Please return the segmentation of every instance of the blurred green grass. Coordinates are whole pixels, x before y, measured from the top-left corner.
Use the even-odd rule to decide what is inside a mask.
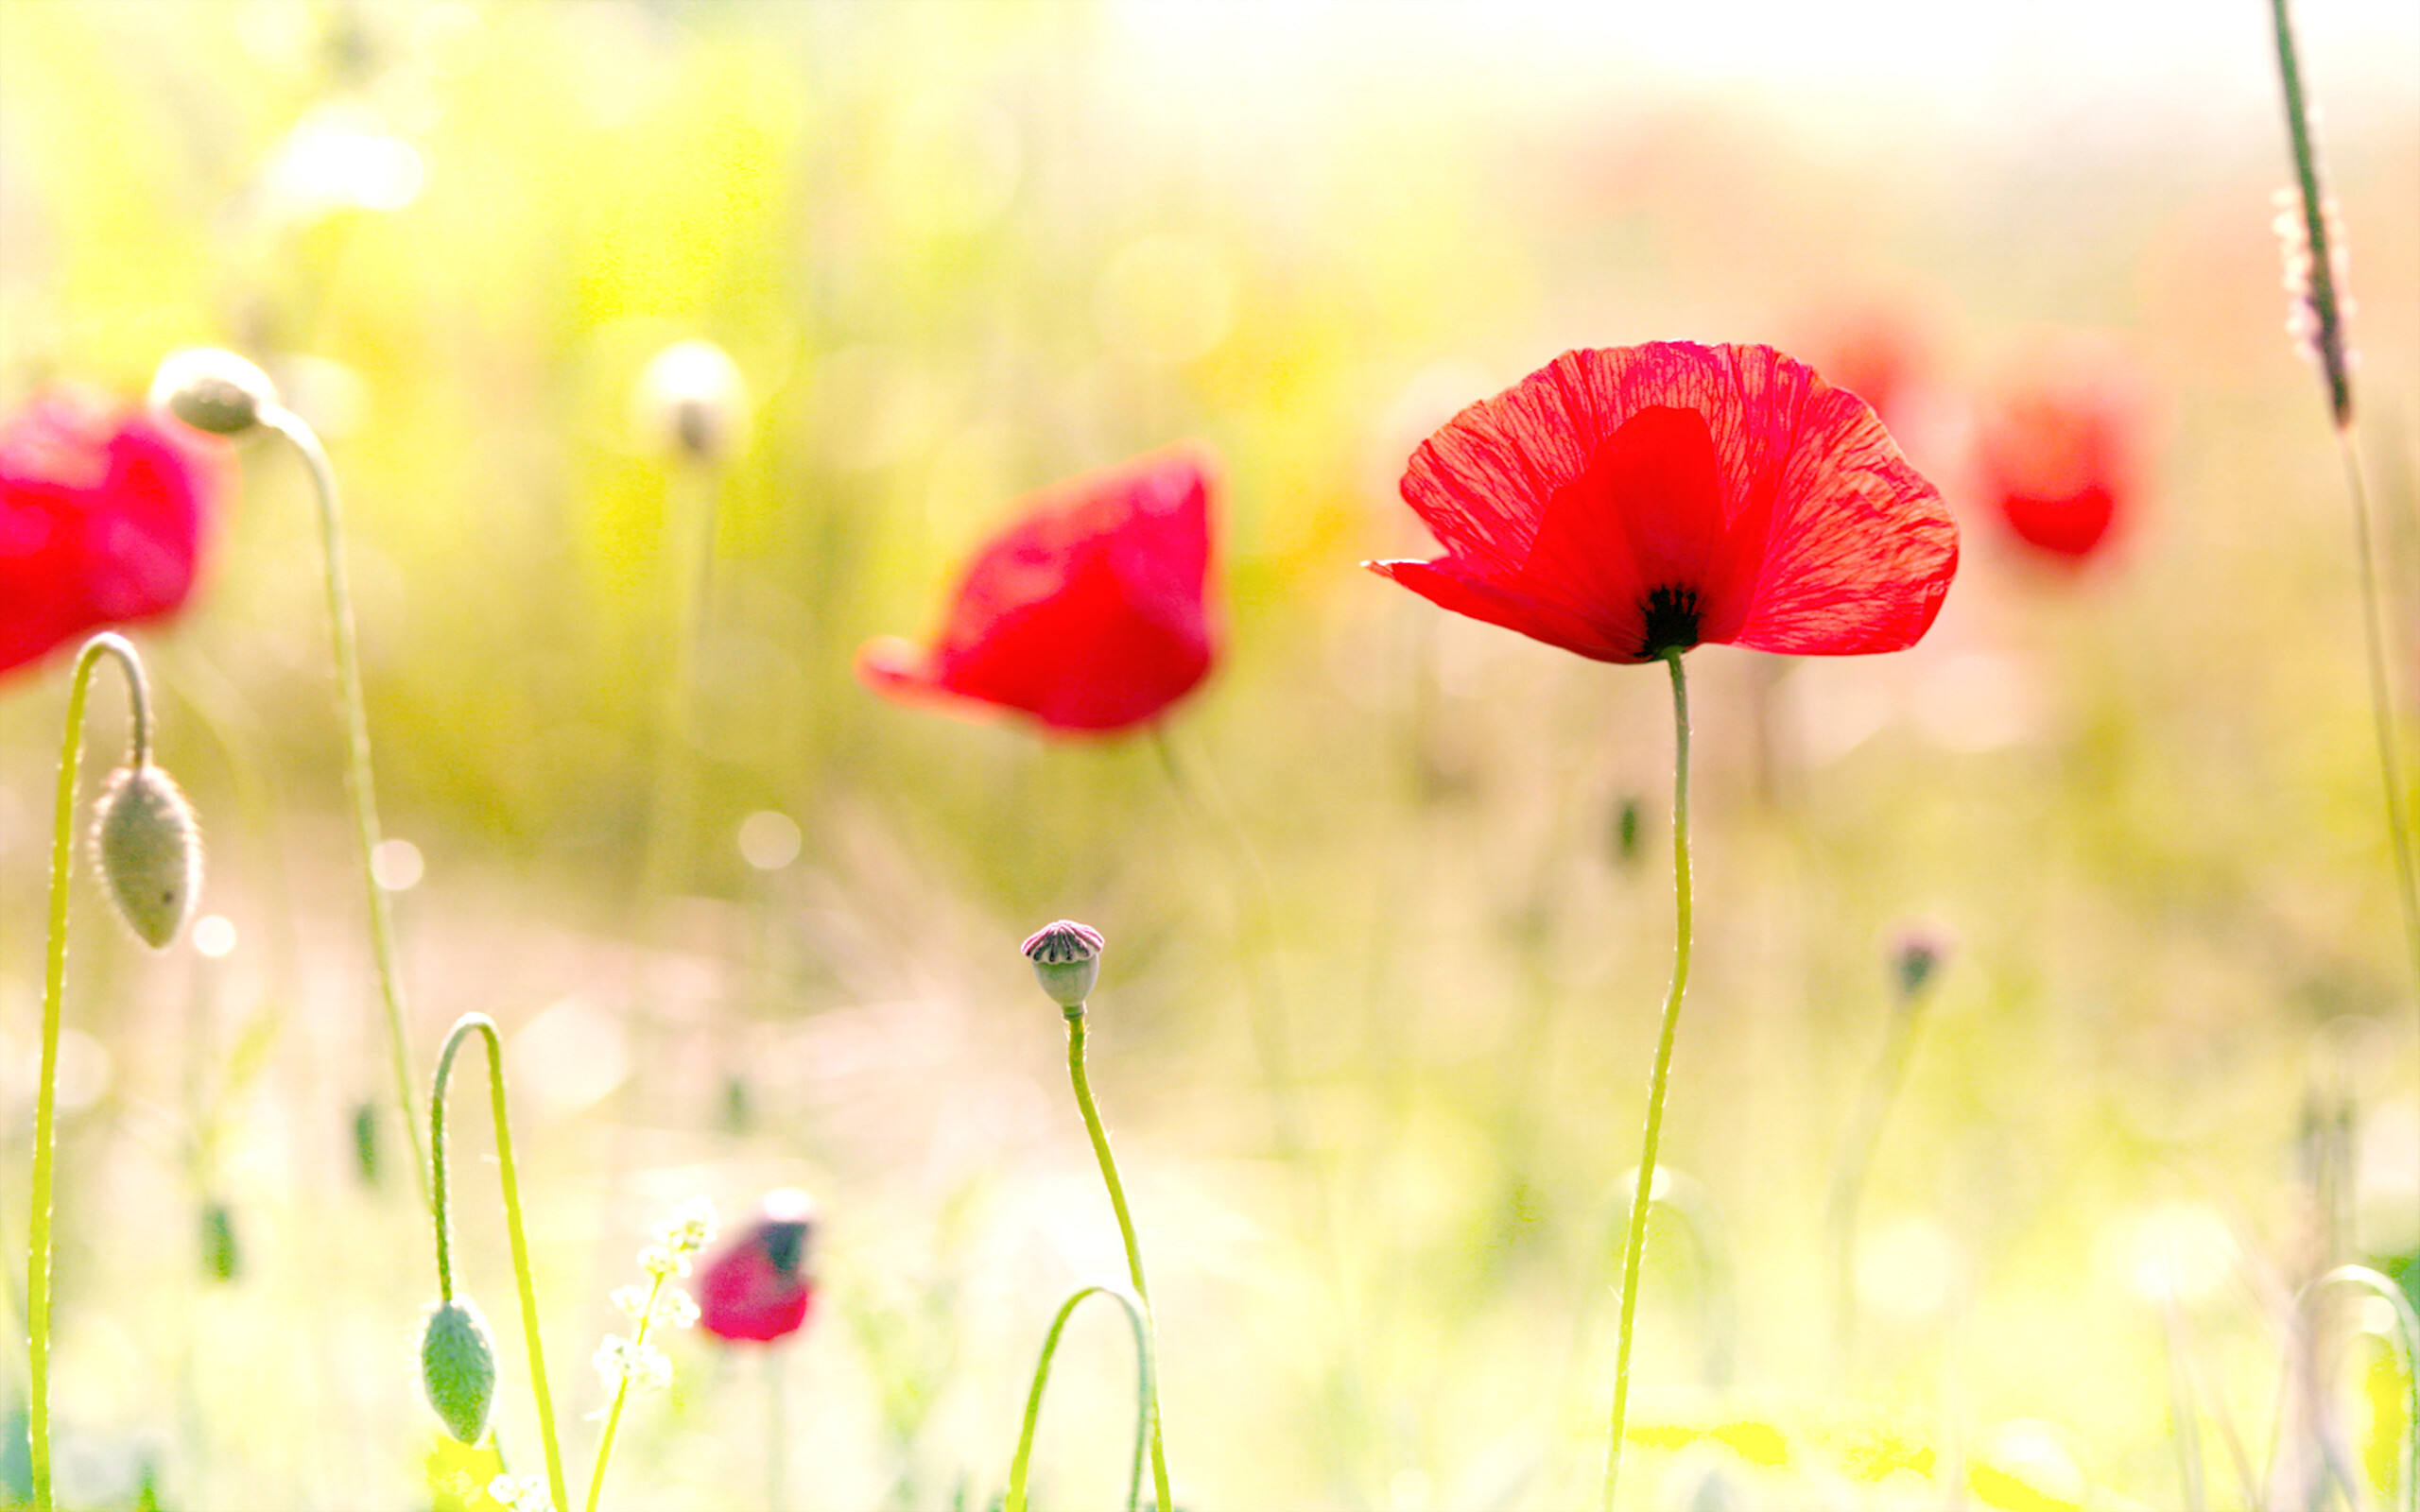
[[[1402,457],[1440,420],[1568,346],[1667,338],[1819,341],[1833,317],[1873,299],[1911,300],[1928,323],[1941,422],[1902,433],[1965,527],[1965,564],[1933,637],[1895,658],[1789,666],[1713,647],[1691,659],[1699,686],[1701,965],[1683,1026],[1668,1158],[1703,1188],[1727,1242],[1731,1292],[1674,1246],[1652,1256],[1635,1419],[1656,1446],[1634,1504],[1674,1504],[1719,1472],[1748,1503],[1910,1505],[1962,1461],[2036,1469],[2041,1502],[1972,1483],[1985,1504],[2178,1505],[2182,1496],[2162,1310],[2135,1285],[2168,1243],[2208,1260],[2184,1314],[2214,1506],[2241,1504],[2220,1422],[2266,1444],[2281,1345],[2280,1288],[2311,1263],[2302,1127],[2311,1089],[2342,1078],[2360,1132],[2353,1244],[2380,1259],[2420,1248],[2411,989],[2377,818],[2344,507],[2312,377],[2282,340],[2269,190],[2287,177],[2252,7],[2204,55],[2240,56],[2195,112],[2170,94],[2050,105],[1983,130],[1774,88],[1770,75],[1691,82],[1607,47],[1603,90],[1576,97],[1504,65],[1525,43],[1375,37],[1354,71],[1296,37],[1352,9],[1252,10],[1227,29],[1141,6],[137,3],[17,5],[0,15],[0,392],[12,402],[46,381],[139,390],[166,350],[231,344],[267,361],[328,437],[347,490],[386,826],[427,861],[400,900],[420,1055],[458,1012],[489,1011],[514,1039],[527,1184],[559,1400],[593,1406],[606,1297],[650,1222],[692,1190],[736,1217],[765,1186],[804,1185],[827,1224],[819,1324],[786,1366],[798,1505],[926,1507],[994,1494],[1050,1309],[1069,1285],[1115,1273],[1114,1235],[1061,1081],[1058,1031],[1012,947],[1032,925],[1074,916],[1111,941],[1097,1012],[1095,1075],[1133,1194],[1162,1310],[1170,1460],[1199,1506],[1557,1507],[1591,1498],[1611,1354],[1608,1275],[1670,936],[1662,816],[1670,783],[1661,681],[1445,621],[1355,569],[1423,547],[1392,495]],[[251,453],[208,580],[174,630],[145,639],[164,686],[164,753],[204,812],[226,958],[140,959],[78,900],[70,1018],[93,1092],[65,1131],[60,1431],[91,1501],[155,1465],[171,1503],[415,1505],[435,1431],[417,1400],[408,1332],[431,1287],[425,1240],[390,1169],[363,1191],[347,1131],[386,1076],[347,876],[336,734],[302,479],[266,450]],[[1178,437],[1199,435],[1228,466],[1226,666],[1171,730],[1191,802],[1148,744],[1060,745],[880,703],[848,662],[867,635],[921,632],[956,563],[1021,490]],[[1996,359],[2047,323],[2117,332],[2163,397],[2156,483],[2113,558],[2072,582],[2035,570],[1963,487],[1956,414]],[[2309,6],[2315,87],[2355,255],[2364,399],[2392,582],[2420,573],[2411,442],[2420,373],[2420,104],[2408,88],[2330,91],[2358,9]],[[754,391],[753,431],[716,496],[687,739],[666,715],[678,543],[705,501],[631,420],[631,385],[661,345],[701,335],[736,357]],[[1863,1207],[1875,1296],[1848,1360],[1834,1357],[1820,1230],[1835,1143],[1880,1042],[1893,934],[1918,919],[1960,937],[1889,1125]],[[627,1423],[611,1498],[625,1505],[745,1505],[763,1481],[764,1382],[689,1342],[670,1398]],[[28,1106],[55,671],[0,688],[0,1058],[9,1108]],[[1071,1335],[1036,1463],[1055,1504],[1115,1495],[1128,1387],[1106,1314]],[[310,166],[367,136],[408,146],[424,177],[395,209],[330,208]],[[461,1223],[474,1291],[508,1333],[503,1235],[466,1160]],[[749,814],[777,810],[804,836],[795,863],[758,873],[732,837]],[[203,1205],[231,1205],[244,1268],[203,1279]],[[1263,907],[1215,812],[1238,816],[1270,887]],[[0,1177],[0,1239],[23,1233],[23,1164]],[[508,1441],[529,1446],[526,1383],[501,1396]],[[1636,857],[1609,836],[1625,801],[1646,816]]]

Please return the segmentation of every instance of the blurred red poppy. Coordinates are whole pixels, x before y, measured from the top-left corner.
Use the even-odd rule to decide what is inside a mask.
[[[1802,655],[1898,650],[1917,642],[1934,620],[1957,565],[1957,535],[1937,490],[1909,465],[1866,403],[1771,347],[1658,343],[1567,352],[1501,395],[1469,406],[1414,452],[1400,491],[1446,549],[1439,559],[1368,564],[1443,607],[1601,662],[1639,662],[1710,641]]]
[[[2080,564],[2103,547],[2139,492],[2142,438],[2147,423],[2141,386],[2131,366],[2115,349],[2084,337],[2048,340],[2006,369],[1979,412],[1972,460],[1978,487],[2019,539],[2063,563]]]
[[[60,393],[39,399],[0,428],[0,672],[30,662],[95,628],[164,617],[182,607],[193,587],[202,527],[228,476],[220,444],[176,433],[142,414],[118,410],[83,396]]]
[[[762,1216],[700,1271],[699,1282],[700,1324],[724,1341],[770,1343],[799,1331],[807,1319],[814,1292],[808,1265],[814,1210],[803,1194],[785,1192],[767,1197]]]
[[[1188,443],[1043,490],[1024,502],[1017,520],[981,547],[957,588],[945,625],[929,649],[889,636],[869,643],[857,658],[860,679],[876,691],[909,702],[988,705],[1023,713],[1054,731],[1097,734],[1119,732],[1155,718],[1206,678],[1219,653],[1219,632],[1210,597],[1212,458],[1206,448]]]

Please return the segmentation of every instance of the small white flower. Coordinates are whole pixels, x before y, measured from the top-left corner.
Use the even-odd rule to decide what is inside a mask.
[[[633,1383],[643,1388],[664,1389],[669,1386],[673,1377],[673,1366],[669,1357],[652,1344],[639,1343],[631,1352],[631,1373]]]
[[[647,1307],[648,1289],[633,1285],[616,1288],[611,1295],[611,1301],[617,1310],[634,1321],[643,1317]]]
[[[552,1503],[544,1480],[536,1476],[515,1476],[509,1473],[499,1473],[487,1485],[486,1493],[489,1499],[516,1512],[552,1512]]]
[[[665,1321],[676,1327],[688,1327],[694,1325],[701,1314],[699,1305],[685,1290],[676,1286],[666,1286],[659,1306],[658,1315]]]
[[[593,1363],[609,1389],[617,1389],[632,1374],[636,1365],[639,1347],[631,1341],[614,1334],[607,1334],[593,1358]]]
[[[676,1254],[700,1249],[713,1241],[717,1231],[717,1218],[711,1199],[703,1194],[685,1199],[658,1229],[658,1235],[663,1245]]]
[[[651,1245],[642,1249],[638,1256],[638,1263],[644,1272],[653,1279],[660,1280],[676,1277],[687,1277],[692,1265],[683,1250],[661,1245]]]

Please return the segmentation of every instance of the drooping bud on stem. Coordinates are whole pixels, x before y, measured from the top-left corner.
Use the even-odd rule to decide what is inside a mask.
[[[173,352],[158,368],[149,396],[151,406],[164,409],[183,423],[208,433],[230,437],[243,434],[259,423],[263,412],[278,406],[274,385],[257,366],[231,352],[203,348]]]
[[[700,338],[673,343],[657,353],[644,369],[635,398],[636,417],[650,444],[701,463],[718,462],[739,448],[747,427],[749,404],[746,384],[735,363],[720,347]]]
[[[1032,963],[1042,989],[1067,1012],[1082,1009],[1098,977],[1098,958],[1105,942],[1099,932],[1080,923],[1063,919],[1044,927],[1027,939],[1021,949]]]
[[[475,1305],[466,1298],[455,1297],[437,1303],[426,1314],[420,1344],[426,1399],[451,1435],[464,1445],[475,1445],[486,1433],[493,1400],[496,1376],[494,1348],[487,1325]]]
[[[160,766],[140,760],[111,774],[96,805],[93,842],[95,864],[105,878],[119,915],[144,942],[155,950],[165,949],[179,936],[191,914],[200,889],[202,860],[200,840],[193,812],[173,780]]]

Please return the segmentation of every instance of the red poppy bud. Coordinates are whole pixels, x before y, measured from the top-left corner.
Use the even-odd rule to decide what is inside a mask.
[[[145,416],[116,412],[84,399],[60,394],[41,399],[0,428],[0,671],[31,662],[97,628],[164,617],[182,608],[193,587],[203,524],[225,482],[222,456],[205,438],[174,433]]]
[[[801,1330],[808,1316],[814,1293],[809,1264],[814,1221],[813,1203],[802,1193],[784,1191],[767,1196],[762,1216],[700,1271],[697,1285],[700,1327],[724,1341],[771,1343]]]
[[[1212,460],[1205,448],[1185,444],[1045,490],[1025,501],[1017,520],[980,548],[957,588],[944,627],[929,648],[887,637],[868,644],[858,656],[858,677],[873,690],[901,700],[957,708],[984,705],[1022,713],[1056,733],[1113,734],[1151,721],[1201,682],[1217,660],[1219,637],[1210,595]]]

